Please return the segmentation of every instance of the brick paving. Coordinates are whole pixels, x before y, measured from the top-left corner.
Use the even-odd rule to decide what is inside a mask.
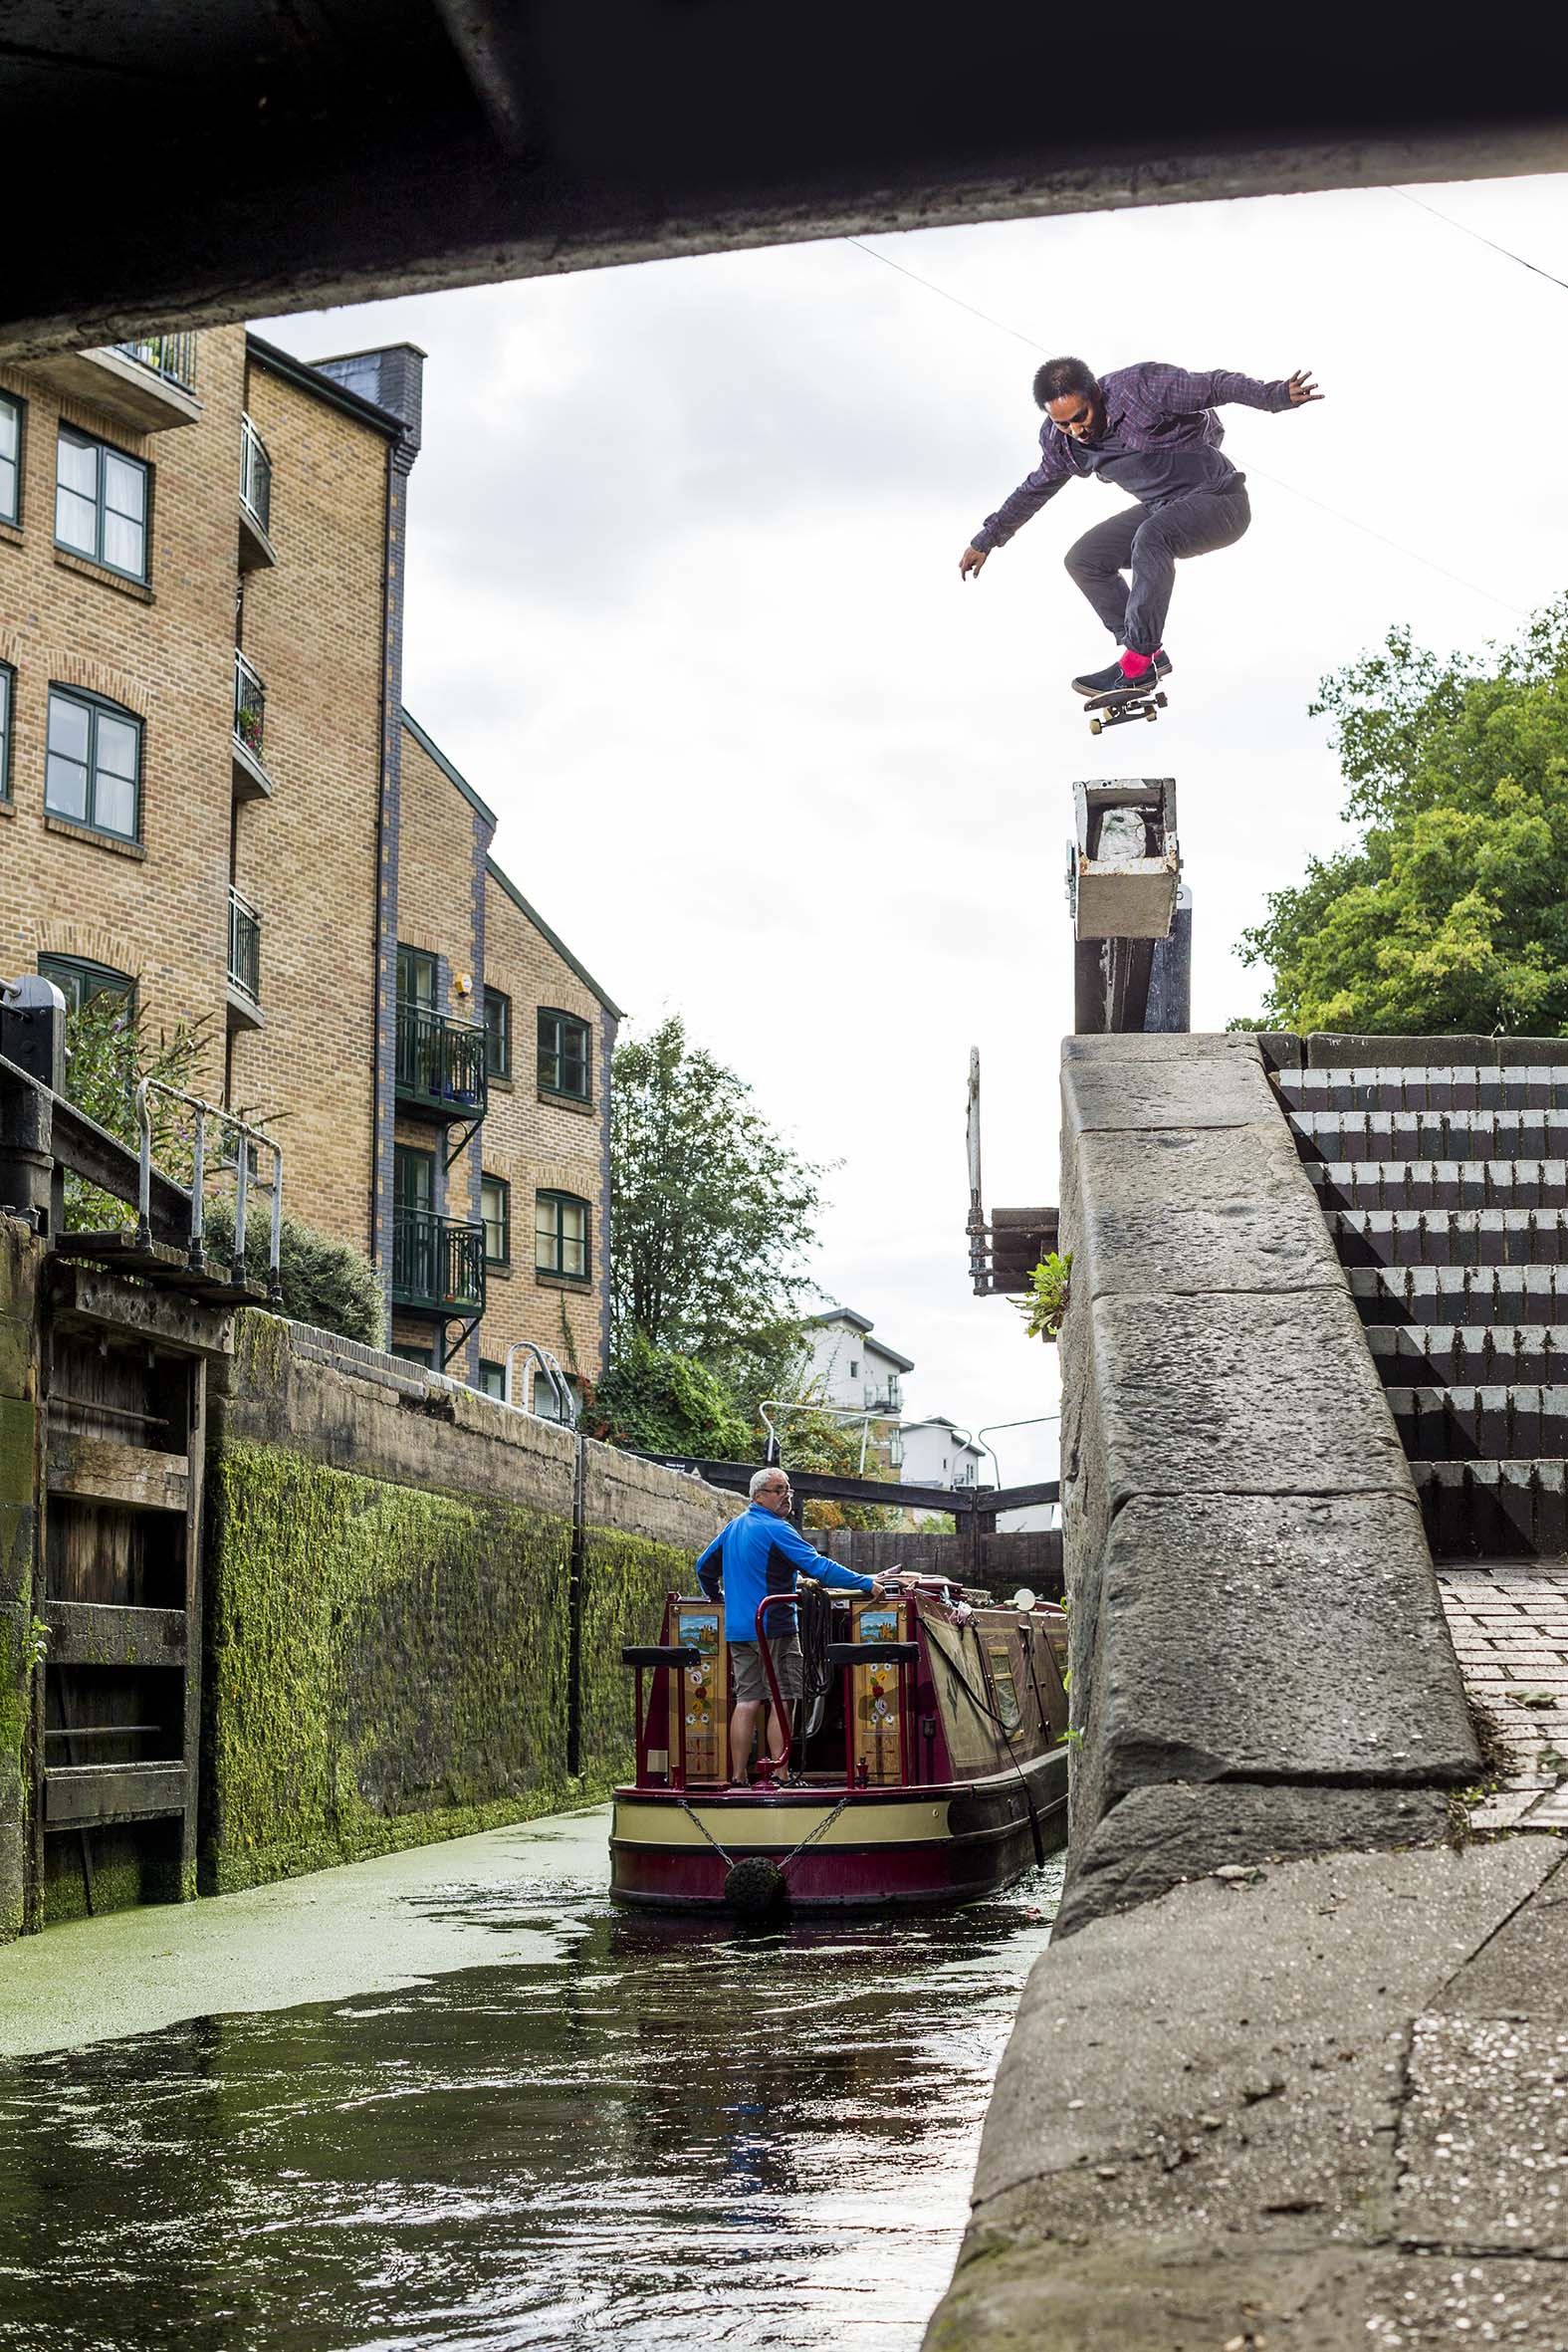
[[[1495,1791],[1474,1808],[1471,1818],[1475,1828],[1568,1829],[1568,1560],[1441,1561],[1438,1574],[1446,1615],[1467,1691],[1493,1729],[1508,1765]]]

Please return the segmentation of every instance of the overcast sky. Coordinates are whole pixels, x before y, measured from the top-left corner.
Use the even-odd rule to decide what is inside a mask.
[[[1255,1010],[1262,982],[1234,959],[1236,934],[1340,832],[1340,787],[1323,725],[1306,715],[1318,679],[1404,623],[1444,648],[1505,635],[1568,577],[1568,490],[1559,412],[1568,295],[1391,190],[1134,211],[675,261],[260,323],[304,357],[408,338],[427,349],[425,444],[412,478],[405,687],[408,706],[501,815],[496,854],[637,1024],[675,1008],[811,1157],[835,1161],[817,1278],[916,1363],[908,1407],[982,1425],[1051,1410],[1056,1366],[1005,1302],[968,1294],[963,1115],[969,1046],[982,1050],[988,1206],[1055,1201],[1058,1046],[1072,1015],[1062,875],[1074,778],[1172,773],[1195,911],[1195,1028]],[[1225,412],[1228,451],[1249,475],[1255,522],[1240,546],[1182,567],[1166,642],[1177,665],[1163,722],[1091,739],[1066,681],[1112,648],[1060,566],[1068,542],[1110,512],[1111,492],[1073,484],[964,588],[956,570],[965,541],[1035,460],[1034,365],[1064,350],[1102,370],[1148,357],[1272,377],[1314,367],[1328,399],[1303,413]],[[1413,191],[1462,224],[1568,279],[1568,181],[1558,177]],[[1032,1432],[998,1440],[1006,1479],[1033,1475],[1043,1460]],[[1010,329],[988,325],[900,272],[912,271]]]

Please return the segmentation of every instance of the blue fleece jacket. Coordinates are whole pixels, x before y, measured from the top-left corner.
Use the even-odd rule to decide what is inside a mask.
[[[702,1589],[712,1599],[724,1598],[726,1639],[732,1642],[756,1642],[756,1611],[766,1594],[793,1592],[798,1572],[808,1573],[826,1585],[868,1592],[874,1590],[873,1580],[817,1554],[786,1519],[754,1504],[728,1525],[698,1558],[697,1573]],[[794,1628],[795,1611],[776,1608],[766,1620],[770,1640]]]

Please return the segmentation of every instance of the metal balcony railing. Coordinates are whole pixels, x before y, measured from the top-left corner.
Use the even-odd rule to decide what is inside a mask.
[[[262,761],[265,727],[265,689],[261,680],[242,653],[236,650],[235,661],[234,737],[257,762]]]
[[[427,1108],[451,1120],[483,1118],[488,1102],[486,1032],[483,1024],[460,1021],[419,1005],[400,1002],[396,1009],[395,1086],[398,1099]]]
[[[229,889],[229,923],[228,978],[230,985],[256,1005],[260,1000],[261,920],[259,910],[232,884]]]
[[[112,348],[183,390],[194,393],[196,381],[197,338],[193,332],[154,335],[117,344]]]
[[[450,1316],[481,1314],[485,1303],[484,1225],[455,1220],[430,1211],[398,1207],[393,1213],[392,1301],[398,1306]]]
[[[240,485],[241,501],[265,536],[270,533],[271,459],[265,443],[249,415],[243,413]]]

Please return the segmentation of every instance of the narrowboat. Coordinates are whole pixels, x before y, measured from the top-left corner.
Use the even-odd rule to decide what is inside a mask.
[[[769,1595],[758,1610],[757,1637],[775,1712],[784,1728],[781,1755],[761,1759],[747,1787],[729,1784],[730,1678],[721,1602],[669,1593],[658,1643],[625,1648],[622,1661],[635,1675],[635,1779],[613,1791],[611,1893],[621,1905],[766,1916],[772,1913],[963,1905],[995,1894],[1065,1841],[1067,1792],[1066,1619],[1061,1609],[1021,1591],[1007,1605],[938,1576],[907,1576],[879,1597],[830,1591],[803,1578],[795,1595]],[[797,1608],[804,1684],[797,1710],[783,1698],[768,1638],[768,1619],[792,1604]]]

